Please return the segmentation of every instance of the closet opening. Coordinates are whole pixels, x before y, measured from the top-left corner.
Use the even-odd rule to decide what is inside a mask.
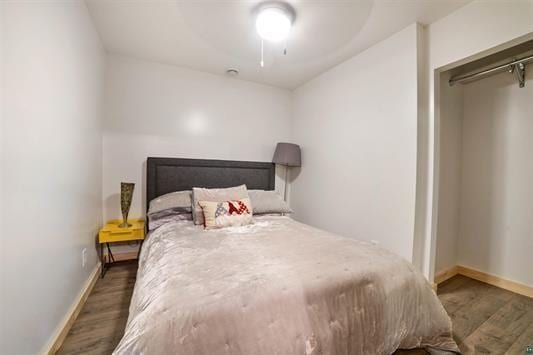
[[[457,274],[462,274],[522,294],[533,296],[533,270],[531,266],[531,254],[533,250],[533,38],[465,63],[440,71],[439,79],[435,81],[439,114],[436,117],[435,143],[436,147],[435,170],[435,203],[439,208],[433,222],[435,227],[434,245],[434,283],[439,284]]]

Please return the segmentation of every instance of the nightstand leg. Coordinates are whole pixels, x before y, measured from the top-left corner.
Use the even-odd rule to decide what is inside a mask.
[[[110,257],[110,262],[111,260],[114,264],[115,260],[114,257],[111,251],[109,243],[106,243],[109,257]]]

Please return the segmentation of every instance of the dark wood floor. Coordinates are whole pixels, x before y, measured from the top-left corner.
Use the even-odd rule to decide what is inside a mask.
[[[86,303],[57,354],[111,354],[122,337],[127,320],[130,300],[135,282],[137,265],[132,262],[114,266],[106,272],[105,278],[98,280]]]
[[[464,354],[526,354],[526,345],[533,345],[533,299],[518,295],[463,276],[456,276],[439,286],[438,296],[453,321],[454,336]],[[127,319],[129,303],[135,282],[136,264],[129,263],[115,266],[108,271],[104,279],[98,280],[82,311],[73,326],[58,354],[111,354],[122,336]],[[425,353],[420,351],[397,352],[411,355]]]
[[[463,276],[458,275],[439,285],[438,296],[452,320],[454,337],[461,350],[465,354],[526,354],[526,347],[529,345],[533,346],[533,299],[510,292]]]

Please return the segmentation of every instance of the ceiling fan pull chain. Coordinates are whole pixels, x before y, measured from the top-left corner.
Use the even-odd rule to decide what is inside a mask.
[[[264,67],[264,41],[265,40],[261,39],[261,59],[260,63],[261,67]]]

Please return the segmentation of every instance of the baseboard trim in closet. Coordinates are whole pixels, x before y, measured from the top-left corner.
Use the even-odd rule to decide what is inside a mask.
[[[101,264],[99,261],[91,273],[85,285],[72,304],[68,312],[41,353],[51,355],[55,354],[58,351],[75,321],[82,309],[87,299],[95,285],[100,275],[101,268]]]
[[[458,274],[504,289],[522,295],[533,298],[533,287],[514,281],[490,274],[471,268],[460,265],[457,265],[447,270],[445,270],[436,274],[434,280],[437,285]]]
[[[448,269],[440,272],[435,275],[434,279],[434,283],[437,285],[451,278],[459,273],[458,266],[456,265]]]
[[[465,276],[490,284],[494,286],[514,292],[528,297],[533,297],[533,287],[514,281],[503,278],[493,275],[477,270],[463,266],[458,266],[458,273]]]

